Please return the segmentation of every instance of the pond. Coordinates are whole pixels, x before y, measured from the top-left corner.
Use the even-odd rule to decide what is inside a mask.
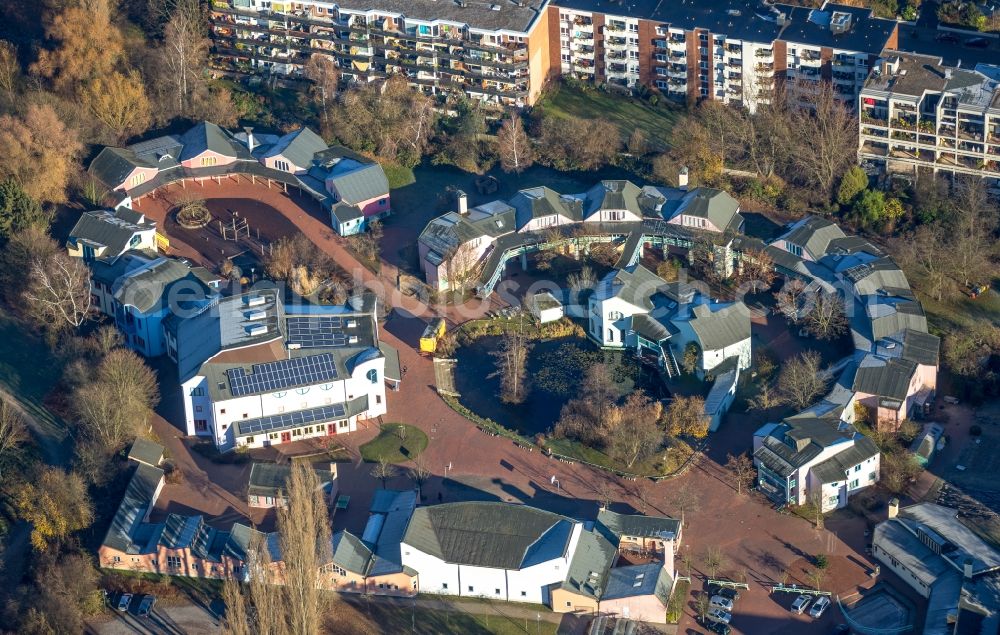
[[[500,347],[500,336],[485,336],[468,345],[459,348],[455,356],[458,362],[455,374],[456,387],[461,395],[459,401],[472,411],[527,436],[549,431],[557,422],[564,404],[577,396],[588,368],[600,363],[606,363],[621,397],[638,389],[645,390],[651,397],[661,399],[669,394],[655,371],[639,363],[631,353],[619,351],[603,351],[585,338],[572,337],[535,342],[528,359],[528,376],[533,389],[524,403],[515,405],[503,403],[498,397],[500,377],[487,378],[495,368],[494,358],[489,354]]]

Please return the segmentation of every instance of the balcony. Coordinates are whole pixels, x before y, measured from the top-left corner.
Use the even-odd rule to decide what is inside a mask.
[[[626,38],[622,37],[609,37],[605,39],[606,46],[618,48],[626,47],[628,42]]]
[[[773,59],[773,49],[757,49],[755,52],[755,57],[760,58]]]
[[[620,33],[625,31],[625,24],[618,22],[609,22],[604,26],[605,32],[614,33]]]
[[[774,68],[773,63],[758,63],[755,67],[755,71],[759,73],[769,73],[773,72]]]

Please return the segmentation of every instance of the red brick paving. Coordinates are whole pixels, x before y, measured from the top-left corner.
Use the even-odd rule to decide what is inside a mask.
[[[646,508],[632,493],[636,485],[580,464],[566,464],[514,446],[509,440],[488,436],[448,407],[435,393],[432,364],[411,347],[423,323],[405,315],[421,310],[413,300],[396,296],[391,301],[398,308],[382,329],[382,339],[399,350],[401,365],[408,369],[399,392],[389,394],[387,422],[406,422],[424,429],[431,441],[423,457],[434,476],[423,489],[427,502],[489,497],[527,502],[583,517],[593,517],[600,484],[609,482],[621,507]],[[727,558],[726,571],[746,572],[751,588],[738,603],[733,621],[734,632],[756,634],[819,632],[837,619],[835,606],[827,613],[822,626],[788,612],[792,597],[773,597],[760,585],[780,580],[782,571],[790,570],[801,558],[821,553],[836,559],[838,572],[828,583],[835,593],[853,592],[868,565],[855,549],[864,542],[862,519],[844,517],[819,532],[801,518],[781,514],[747,496],[736,496],[717,457],[705,457],[684,476],[652,485],[648,513],[680,515],[670,501],[677,489],[688,484],[699,493],[699,509],[687,512],[682,551],[693,554],[695,589],[700,588],[701,556],[709,545],[722,548]],[[229,491],[241,492],[246,483],[240,466],[218,466],[200,457],[191,457],[164,420],[155,421],[156,428],[185,473],[188,486],[195,485],[191,497],[173,487],[165,499],[181,506],[201,499],[204,513],[237,512],[245,503]],[[228,183],[221,186],[206,185],[206,195],[230,198],[253,196],[278,210],[346,269],[356,271],[368,283],[382,282],[396,274],[385,267],[381,280],[358,265],[323,220],[307,212],[279,191]],[[351,509],[334,524],[361,525],[370,494],[377,485],[364,465],[342,464],[341,488],[352,496]],[[720,447],[747,448],[744,442],[753,432],[746,426],[726,425],[711,441]],[[690,602],[679,632],[700,633],[693,620],[694,609]],[[354,448],[374,432],[370,430],[345,436],[344,443]],[[435,309],[453,320],[462,320],[459,310],[451,307]],[[156,206],[143,201],[138,207],[158,220]],[[188,245],[171,245],[189,257]],[[398,476],[391,485],[402,487],[406,481]],[[559,481],[558,489],[549,482],[554,475]]]

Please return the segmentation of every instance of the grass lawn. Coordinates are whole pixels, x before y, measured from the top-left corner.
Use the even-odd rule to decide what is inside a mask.
[[[391,463],[399,463],[414,459],[427,448],[428,440],[427,435],[417,427],[405,424],[391,423],[382,425],[379,436],[359,448],[363,459],[369,462],[377,462],[383,459]],[[405,432],[402,439],[399,433],[401,428]]]
[[[540,102],[546,113],[564,117],[572,116],[590,119],[603,118],[611,121],[619,127],[623,141],[627,141],[634,129],[639,128],[645,133],[649,144],[659,150],[669,149],[669,142],[672,130],[683,112],[680,108],[662,100],[656,107],[642,100],[613,94],[597,90],[582,90],[562,84],[558,84],[549,89]]]
[[[410,168],[390,163],[382,163],[382,167],[388,181],[390,189],[397,189],[415,183],[415,176],[413,170]]]
[[[677,582],[670,598],[667,609],[667,621],[674,624],[678,623],[683,613],[684,608],[688,595],[690,587],[690,583],[684,580]]]

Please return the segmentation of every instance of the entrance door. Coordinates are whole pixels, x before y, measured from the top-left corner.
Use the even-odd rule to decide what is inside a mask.
[[[328,425],[327,432],[328,436],[332,436],[336,434],[335,424],[333,423],[329,423]]]
[[[284,443],[290,442],[291,438],[290,432],[282,432],[281,435],[281,442]]]

